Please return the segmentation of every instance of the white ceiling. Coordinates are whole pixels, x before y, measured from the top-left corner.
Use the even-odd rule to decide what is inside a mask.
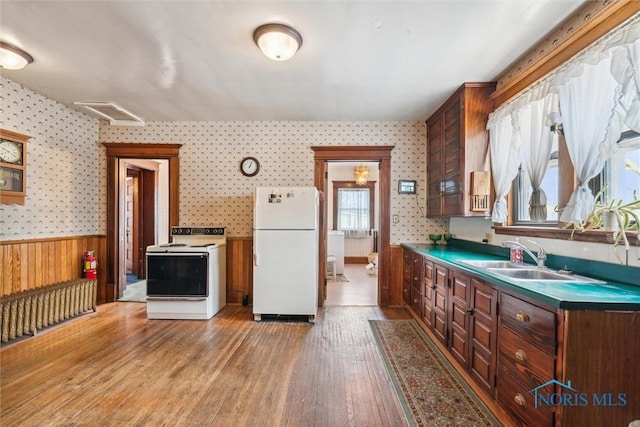
[[[2,70],[2,76],[71,107],[74,101],[112,101],[149,121],[309,120],[314,121],[424,120],[464,81],[493,81],[511,64],[586,1],[582,0],[546,0],[302,1],[68,1],[0,1],[0,39],[20,46],[35,58],[34,63],[19,71]],[[289,23],[303,36],[303,46],[293,59],[283,62],[270,61],[256,47],[251,36],[255,27],[268,22]]]

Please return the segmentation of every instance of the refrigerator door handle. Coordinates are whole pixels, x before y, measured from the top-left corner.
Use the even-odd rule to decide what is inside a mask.
[[[254,266],[258,266],[259,264],[259,256],[256,250],[258,241],[257,234],[259,233],[254,232],[253,235],[253,249],[254,247],[253,256]]]

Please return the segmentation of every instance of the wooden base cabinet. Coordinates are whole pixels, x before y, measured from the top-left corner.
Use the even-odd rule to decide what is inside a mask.
[[[435,263],[425,258],[421,259],[422,304],[421,311],[417,311],[412,304],[412,308],[428,328],[449,350],[452,356],[459,365],[466,369],[482,388],[491,393],[495,385],[497,317],[497,292],[487,284],[470,276]],[[421,263],[413,262],[414,266]]]
[[[498,305],[498,291],[485,282],[471,278],[470,304],[471,310],[469,330],[469,372],[476,382],[491,395],[493,394],[496,376],[496,355],[498,328],[497,329],[498,315],[497,311]]]
[[[422,315],[422,311],[423,275],[422,271],[423,267],[423,258],[420,254],[407,250],[403,250],[403,299],[407,305],[411,307],[414,312],[420,316]]]
[[[448,318],[449,350],[458,363],[466,369],[468,369],[469,351],[469,324],[471,311],[469,307],[470,283],[471,280],[469,276],[450,270],[450,284],[447,303],[448,311]]]
[[[405,269],[404,284],[408,296],[407,303],[428,329],[450,352],[449,359],[467,372],[478,388],[486,392],[485,398],[494,400],[510,419],[508,423],[524,426],[626,426],[640,416],[640,311],[564,310],[546,306],[511,289],[506,290],[465,272],[439,264],[436,259],[405,249]],[[410,295],[417,296],[419,291],[421,303],[416,305]]]
[[[555,378],[556,341],[556,320],[555,313],[537,306],[502,291],[500,298],[498,353],[497,400],[520,425],[543,426],[551,426],[553,422],[553,412],[547,407],[538,407],[535,400],[536,394],[531,391]],[[540,393],[554,392],[554,384],[547,388],[539,389]]]

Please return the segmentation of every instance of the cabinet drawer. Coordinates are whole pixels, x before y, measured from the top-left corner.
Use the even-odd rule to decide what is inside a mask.
[[[500,302],[500,324],[505,327],[515,332],[535,346],[550,355],[555,355],[556,351],[556,332],[555,313],[549,311],[502,292]]]
[[[422,314],[422,296],[419,288],[413,287],[411,287],[411,304],[410,304],[412,309],[417,315],[421,316]]]
[[[403,279],[407,281],[410,281],[411,279],[411,264],[409,263],[404,263],[403,266]]]
[[[497,398],[503,408],[524,425],[529,426],[553,426],[553,413],[548,407],[540,405],[536,408],[534,394],[530,392],[530,389],[522,385],[501,366],[498,367],[498,387]]]
[[[526,340],[503,327],[500,327],[498,339],[499,343],[499,363],[504,369],[508,371],[530,390],[554,378],[555,378],[555,356],[550,355],[540,350]]]

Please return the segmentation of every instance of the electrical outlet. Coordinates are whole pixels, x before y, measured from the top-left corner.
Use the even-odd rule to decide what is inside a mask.
[[[393,214],[392,216],[392,220],[393,224],[395,224],[399,223],[399,215],[397,214]]]

